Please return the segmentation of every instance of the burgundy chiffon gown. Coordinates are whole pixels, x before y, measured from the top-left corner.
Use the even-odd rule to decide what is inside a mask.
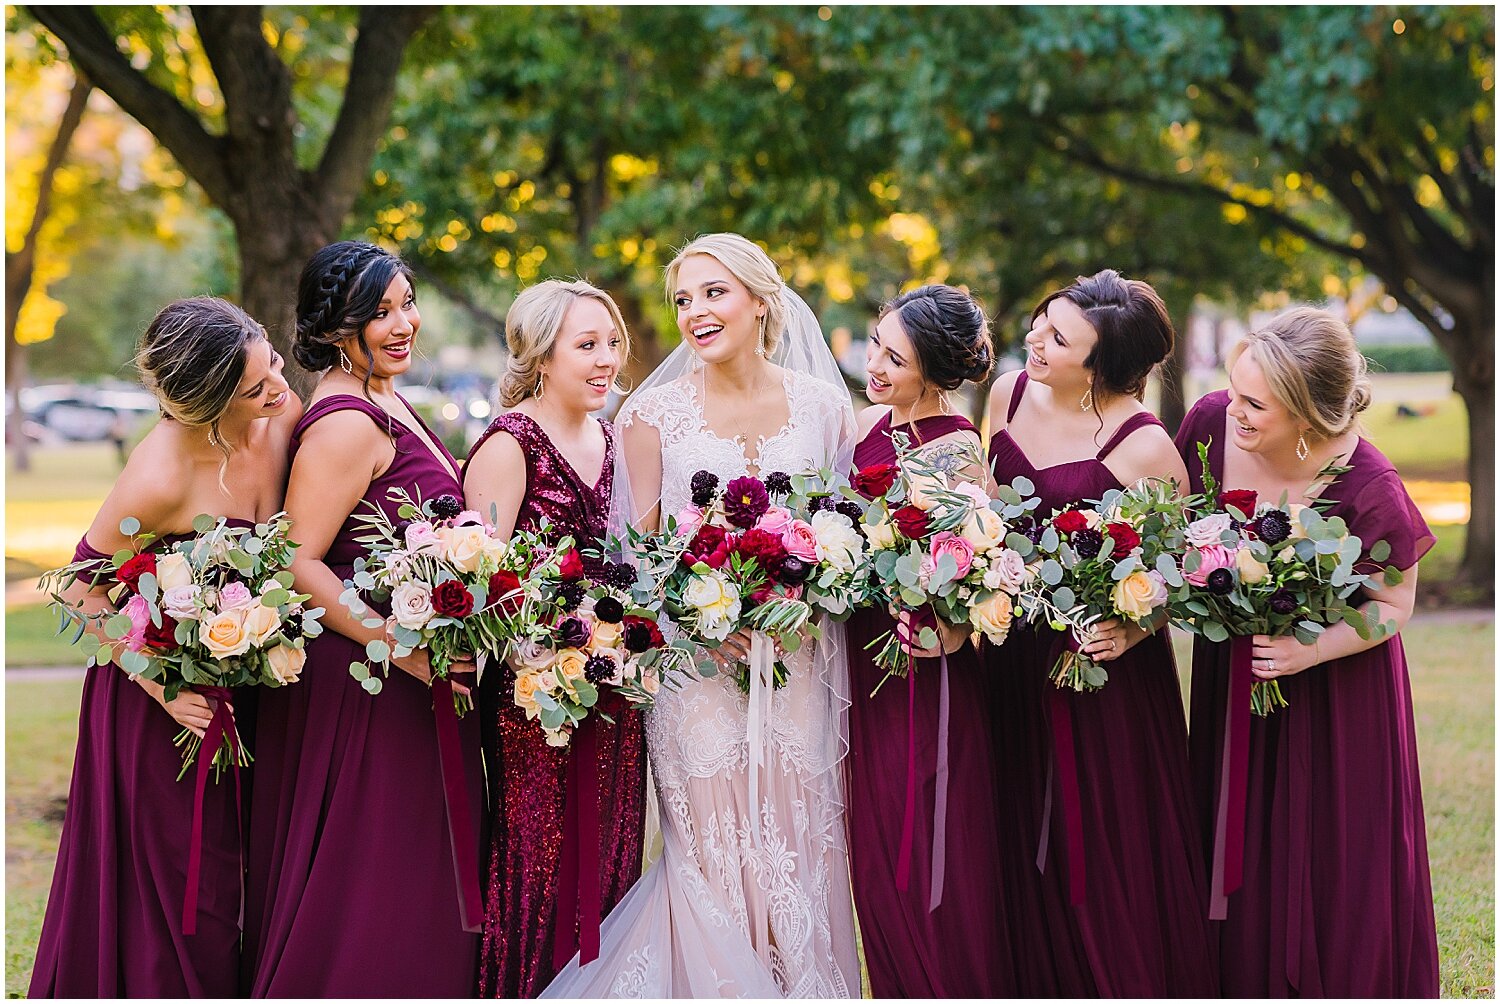
[[[555,977],[554,938],[557,926],[570,762],[586,728],[594,731],[598,808],[597,858],[600,875],[602,913],[607,913],[640,877],[643,858],[646,765],[642,717],[639,711],[611,708],[614,724],[592,715],[566,748],[547,746],[541,727],[513,703],[514,673],[508,666],[491,666],[479,690],[489,784],[491,819],[483,942],[479,973],[479,994],[484,997],[536,997]],[[516,530],[535,531],[545,519],[555,535],[571,535],[582,549],[596,545],[605,533],[614,476],[615,441],[610,424],[601,422],[606,438],[605,462],[597,483],[587,484],[533,419],[517,411],[497,416],[470,452],[470,458],[497,431],[514,436],[527,458],[527,488],[516,522]],[[594,559],[585,557],[586,567],[595,568]],[[566,920],[576,930],[576,918]]]
[[[1412,700],[1402,641],[1398,636],[1362,653],[1321,664],[1279,680],[1288,706],[1263,719],[1245,714],[1250,726],[1242,888],[1228,897],[1227,918],[1214,924],[1221,949],[1222,995],[1229,997],[1324,997],[1381,998],[1437,997],[1439,990],[1438,956]],[[1341,517],[1368,546],[1383,538],[1392,548],[1387,564],[1409,569],[1435,541],[1389,460],[1362,438],[1348,462],[1352,468],[1323,490],[1328,515]],[[1197,639],[1194,646],[1190,711],[1193,771],[1205,850],[1212,852],[1226,709],[1230,645]],[[1198,401],[1177,435],[1196,492],[1203,490],[1196,444],[1209,443],[1210,469],[1222,486],[1229,395],[1221,390]]]
[[[31,998],[226,997],[237,995],[240,956],[241,839],[232,774],[209,782],[205,790],[197,928],[191,937],[181,934],[195,788],[191,772],[178,782],[182,753],[173,743],[181,728],[159,703],[115,665],[90,667],[82,691],[79,735],[57,860],[28,994]],[[109,561],[84,539],[79,542],[73,561]],[[242,740],[252,742],[245,709],[235,700]],[[158,546],[184,539],[189,535],[169,535]],[[248,521],[230,519],[230,526],[250,526]]]
[[[370,695],[348,674],[349,663],[364,659],[363,646],[330,629],[309,643],[307,661],[298,684],[267,691],[260,704],[246,902],[245,993],[260,997],[464,997],[473,995],[479,936],[463,930],[436,735],[433,691],[394,666],[379,695]],[[335,410],[358,410],[395,436],[396,455],[388,470],[370,484],[355,512],[370,512],[366,503],[378,504],[395,522],[397,505],[386,490],[399,485],[425,499],[462,492],[445,449],[441,461],[418,435],[364,398],[332,394],[311,404],[293,431],[293,456],[306,429]],[[479,846],[483,788],[477,714],[458,721],[470,818],[470,846]],[[324,556],[334,573],[347,577],[363,548],[355,538],[364,533],[350,515]]]
[[[1003,811],[998,845],[1020,997],[1215,997],[1218,992],[1216,957],[1208,925],[1207,873],[1193,810],[1182,695],[1166,630],[1156,632],[1107,665],[1108,684],[1093,693],[1059,689],[1048,679],[1062,635],[1051,630],[1013,629],[1004,645],[987,649]],[[1043,515],[1121,486],[1102,461],[1122,441],[1141,427],[1160,424],[1153,416],[1141,414],[1128,419],[1093,458],[1036,469],[1004,428],[991,439],[993,475],[1003,484],[1022,474],[1035,484]],[[1075,783],[1082,845],[1070,847],[1067,802]],[[1070,878],[1080,863],[1074,851],[1081,849],[1083,902],[1073,906]],[[1010,401],[1008,427],[1023,397],[1028,377],[1021,373]],[[1045,832],[1044,871],[1037,867]],[[1061,743],[1071,724],[1071,743]]]
[[[947,657],[949,680],[948,805],[942,899],[936,910],[929,911],[939,739],[940,659],[920,659],[909,679],[891,679],[871,698],[884,675],[865,646],[896,625],[886,611],[872,608],[856,612],[847,623],[847,638],[853,705],[849,710],[848,821],[852,883],[871,989],[876,998],[989,998],[1015,995],[996,851],[998,839],[996,816],[1007,809],[994,796],[995,749],[983,699],[988,683],[978,652],[969,644]],[[918,787],[908,890],[898,891],[897,882],[906,794],[909,713],[913,716]],[[855,448],[855,469],[896,462],[888,413]],[[897,427],[917,444],[974,427],[963,417],[938,415]]]

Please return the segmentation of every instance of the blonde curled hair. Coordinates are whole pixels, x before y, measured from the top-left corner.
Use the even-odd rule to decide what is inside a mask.
[[[697,237],[682,249],[665,269],[666,300],[671,304],[681,264],[688,256],[701,254],[712,257],[725,267],[756,298],[765,303],[764,330],[764,349],[768,356],[775,351],[786,329],[788,311],[783,292],[784,286],[774,262],[760,246],[736,233],[715,233]]]
[[[568,310],[577,299],[586,298],[596,300],[606,308],[621,340],[620,356],[623,361],[629,355],[629,335],[620,310],[609,294],[583,280],[548,279],[527,288],[518,295],[506,315],[506,342],[509,355],[506,370],[500,381],[499,397],[502,408],[512,408],[535,394],[542,365],[552,358],[556,342]]]
[[[1247,335],[1229,354],[1230,367],[1247,351],[1257,361],[1275,397],[1320,440],[1334,439],[1355,427],[1358,414],[1366,409],[1372,401],[1372,387],[1367,375],[1367,360],[1358,350],[1350,328],[1333,313],[1309,306],[1296,306],[1280,314],[1262,328]]]

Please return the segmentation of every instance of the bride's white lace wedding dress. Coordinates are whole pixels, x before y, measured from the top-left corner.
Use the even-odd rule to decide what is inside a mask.
[[[836,625],[822,641],[788,657],[789,683],[771,695],[764,729],[766,752],[752,803],[748,697],[725,675],[693,681],[675,692],[662,691],[646,720],[648,752],[658,794],[663,841],[663,855],[607,917],[602,927],[600,958],[580,969],[577,955],[544,993],[544,997],[858,997],[860,984],[845,840],[840,759],[845,751],[840,728],[844,690],[829,677],[843,669]],[[690,479],[697,470],[712,470],[722,481],[753,472],[745,443],[717,436],[706,427],[697,381],[688,377],[637,394],[628,404],[618,423],[647,422],[660,434],[662,463],[661,512],[674,514],[690,501]],[[834,466],[839,444],[853,438],[848,403],[826,382],[787,369],[783,381],[790,419],[779,432],[754,444],[757,471],[789,473]]]

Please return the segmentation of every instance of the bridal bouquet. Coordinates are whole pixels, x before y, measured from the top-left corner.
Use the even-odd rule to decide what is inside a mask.
[[[357,539],[369,553],[357,559],[339,601],[368,628],[384,627],[388,621],[370,609],[365,599],[390,605],[390,642],[379,638],[366,643],[367,660],[350,664],[349,672],[369,694],[379,694],[393,658],[403,657],[420,648],[427,650],[434,679],[447,679],[453,662],[461,655],[500,651],[504,641],[498,607],[507,585],[507,544],[477,512],[463,509],[459,498],[445,494],[425,503],[402,488],[392,488],[388,496],[399,503],[396,523],[382,509],[372,505],[373,512],[353,517],[367,529]],[[461,716],[473,705],[468,697],[455,692],[455,708]],[[381,676],[373,675],[371,665],[378,666]]]
[[[1033,620],[1045,620],[1056,630],[1069,632],[1068,645],[1049,675],[1056,686],[1077,691],[1096,690],[1105,684],[1109,676],[1102,666],[1076,649],[1087,640],[1089,628],[1100,621],[1119,618],[1143,627],[1167,607],[1170,582],[1180,582],[1176,555],[1182,552],[1185,501],[1177,498],[1173,484],[1160,479],[1143,479],[1129,489],[1108,491],[1096,505],[1069,509],[1054,515],[1042,528],[1038,539],[1039,571],[1020,601]]]
[[[1007,638],[1022,587],[1036,573],[1031,561],[1035,542],[1020,531],[1033,521],[1030,513],[1039,503],[1027,478],[998,488],[996,500],[960,474],[966,466],[983,470],[984,459],[973,446],[913,451],[908,437],[898,431],[892,435],[898,463],[870,466],[855,473],[852,493],[867,501],[860,525],[870,546],[868,591],[872,601],[914,611],[929,608],[946,622],[980,632],[995,645]],[[906,675],[909,649],[892,630],[871,644],[880,646],[873,661],[889,674]],[[916,644],[927,649],[939,642],[933,627],[923,626],[917,634]]]
[[[697,471],[691,480],[692,503],[667,519],[664,533],[632,534],[629,545],[642,566],[662,609],[689,639],[712,650],[738,629],[767,634],[783,649],[794,652],[801,644],[800,632],[818,633],[812,621],[815,605],[841,615],[852,609],[858,593],[857,564],[864,545],[854,527],[859,507],[836,499],[821,486],[823,477],[772,472],[763,479],[746,475],[723,484],[711,471]],[[770,669],[774,687],[786,685],[786,664],[778,657]],[[735,678],[742,691],[750,692],[750,668],[739,666]],[[715,673],[711,663],[699,667],[704,676]]]
[[[567,746],[574,730],[593,712],[611,721],[611,705],[650,708],[665,679],[687,656],[686,649],[667,646],[654,613],[636,604],[633,594],[638,575],[632,565],[605,561],[596,577],[588,577],[581,556],[570,536],[551,544],[545,526],[537,533],[517,533],[510,542],[518,571],[502,570],[496,585],[505,650],[515,673],[513,702],[544,729],[548,745]]]
[[[296,682],[304,664],[306,639],[320,635],[322,608],[304,608],[309,596],[295,593],[289,567],[297,544],[289,538],[290,521],[284,512],[252,527],[229,527],[224,519],[200,514],[193,521],[194,536],[157,550],[148,550],[158,537],[140,531],[140,521],[128,516],[119,527],[133,544],[105,561],[80,561],[47,573],[40,582],[60,616],[59,633],[74,625],[73,643],[84,645],[91,654],[90,665],[115,663],[131,675],[163,684],[167,702],[187,687],[218,697],[224,716],[208,731],[215,743],[210,764],[217,770],[251,762],[227,707],[228,689],[255,685],[280,686]],[[90,613],[63,600],[61,592],[78,580],[96,584],[113,579],[111,594],[116,610]],[[181,778],[196,758],[204,740],[186,728],[174,740],[184,751]]]
[[[1305,644],[1311,644],[1327,627],[1341,621],[1350,625],[1365,639],[1386,637],[1396,632],[1394,621],[1380,622],[1372,612],[1350,602],[1357,592],[1400,583],[1401,571],[1387,565],[1380,575],[1360,569],[1364,545],[1339,517],[1324,517],[1315,506],[1289,505],[1284,495],[1274,506],[1260,501],[1252,490],[1220,491],[1209,469],[1207,444],[1198,444],[1205,494],[1190,501],[1199,518],[1187,523],[1180,576],[1169,577],[1171,617],[1181,628],[1215,642],[1260,634],[1275,636],[1291,633]],[[1251,711],[1263,717],[1287,705],[1276,680],[1256,680],[1251,687]],[[1392,550],[1386,541],[1378,541],[1368,550],[1371,561],[1384,563]],[[1342,474],[1347,468],[1325,467],[1318,479]]]

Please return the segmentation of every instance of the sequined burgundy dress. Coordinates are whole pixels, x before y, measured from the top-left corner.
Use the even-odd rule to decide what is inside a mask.
[[[569,748],[547,746],[542,729],[513,702],[514,673],[509,667],[491,667],[479,689],[491,811],[491,825],[479,989],[482,997],[534,997],[554,978],[554,935],[557,923],[569,760],[580,743],[578,734]],[[646,764],[641,714],[635,710],[612,710],[615,725],[591,715],[585,727],[595,730],[598,807],[598,859],[603,912],[607,913],[640,876],[643,856]],[[557,534],[572,535],[582,547],[600,539],[605,532],[614,476],[615,439],[610,425],[601,422],[607,440],[604,465],[596,484],[587,484],[533,419],[517,411],[497,417],[469,453],[470,459],[491,436],[500,431],[515,437],[526,457],[527,490],[516,520],[516,530],[535,530],[545,520]]]

